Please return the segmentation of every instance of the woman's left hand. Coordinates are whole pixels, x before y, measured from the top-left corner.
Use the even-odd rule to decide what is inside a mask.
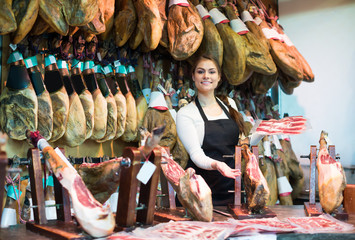
[[[229,167],[226,163],[218,161],[216,161],[215,164],[215,169],[219,171],[223,176],[230,178],[235,179],[236,177],[241,175],[241,173],[239,169],[233,169]]]

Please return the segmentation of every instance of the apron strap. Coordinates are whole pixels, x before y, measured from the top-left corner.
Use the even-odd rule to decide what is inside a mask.
[[[205,122],[209,121],[208,120],[199,102],[198,97],[196,97],[195,100],[196,105],[204,121]],[[216,100],[219,105],[222,109],[229,119],[232,119],[229,112],[225,107],[220,101],[217,97]]]

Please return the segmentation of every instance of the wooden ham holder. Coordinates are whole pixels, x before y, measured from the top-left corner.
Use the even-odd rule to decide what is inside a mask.
[[[310,151],[310,155],[308,156],[301,156],[301,157],[310,159],[310,183],[309,198],[309,202],[305,202],[304,204],[305,210],[307,216],[318,216],[324,213],[321,204],[316,202],[316,192],[315,188],[316,182],[316,165],[317,153],[317,149],[315,145],[311,145]],[[343,209],[342,204],[336,211],[336,212],[332,214],[332,216],[340,220],[347,220],[348,218],[348,214]],[[328,150],[330,156],[335,160],[336,158],[335,150],[335,146],[333,145],[329,145]]]
[[[263,212],[260,214],[249,213],[248,207],[246,203],[241,204],[241,175],[236,177],[235,183],[234,200],[234,204],[232,204],[228,205],[228,209],[230,213],[231,212],[233,217],[238,220],[254,218],[269,218],[276,217],[276,214],[266,207],[264,207]],[[236,146],[235,149],[235,169],[241,169],[241,146]],[[258,161],[259,151],[257,146],[252,146],[252,151]]]
[[[132,147],[128,147],[124,149],[123,158],[129,158],[132,164],[128,168],[123,167],[121,170],[119,196],[117,205],[116,222],[116,230],[121,230],[125,227],[134,226],[136,221],[145,224],[153,224],[156,196],[156,191],[159,179],[161,155],[159,150],[154,149],[148,160],[154,163],[157,167],[153,175],[146,185],[141,184],[140,190],[139,205],[145,207],[140,207],[138,211],[136,208],[136,197],[138,185],[138,181],[136,177],[141,166],[142,161],[140,151]],[[30,181],[31,185],[31,190],[34,208],[34,222],[26,222],[26,228],[32,231],[53,239],[90,239],[89,235],[85,235],[83,231],[72,219],[71,214],[69,194],[61,185],[57,179],[53,174],[54,183],[55,199],[57,207],[57,220],[46,221],[45,208],[42,178],[41,161],[39,151],[36,147],[28,151]],[[137,210],[137,216],[134,215]]]
[[[5,191],[5,180],[7,173],[7,167],[8,161],[6,153],[0,150],[0,222],[1,222],[3,207],[3,203]]]
[[[43,185],[42,180],[42,167],[39,150],[37,148],[33,148],[28,151],[29,168],[28,168],[30,179],[32,200],[34,208],[33,207],[34,220],[33,222],[27,221],[26,226],[27,229],[53,239],[87,239],[88,237],[84,235],[80,227],[72,221],[69,194],[62,186],[55,176],[53,173],[53,175],[55,198],[57,209],[57,220],[48,221],[46,217]]]
[[[116,230],[122,230],[127,227],[135,226],[136,222],[146,225],[152,225],[154,220],[155,205],[160,172],[161,153],[157,148],[153,150],[148,159],[151,162],[156,166],[156,170],[150,179],[146,184],[140,184],[138,209],[137,206],[136,199],[138,188],[138,182],[137,175],[142,165],[141,153],[137,148],[128,147],[123,150],[123,158],[131,158],[131,166],[128,168],[122,168],[120,174],[120,182],[119,193],[116,216]]]

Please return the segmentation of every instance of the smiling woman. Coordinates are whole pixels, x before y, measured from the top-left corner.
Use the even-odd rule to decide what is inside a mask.
[[[234,179],[240,174],[240,170],[235,168],[234,157],[225,158],[224,155],[233,155],[235,145],[237,145],[239,140],[239,133],[245,132],[241,114],[237,112],[235,102],[231,99],[226,97],[218,98],[215,95],[215,90],[221,80],[221,69],[217,62],[214,58],[207,56],[201,56],[196,62],[192,69],[192,78],[197,90],[197,95],[194,101],[181,109],[177,115],[177,131],[178,135],[190,156],[187,166],[195,169],[197,174],[202,176],[212,190],[212,199],[214,205],[226,205],[233,202],[233,193],[227,192],[234,189]]]

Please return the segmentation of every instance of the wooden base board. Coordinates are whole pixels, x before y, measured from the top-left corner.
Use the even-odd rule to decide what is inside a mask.
[[[185,208],[181,207],[177,207],[176,209],[167,209],[169,208],[156,209],[154,215],[154,220],[158,222],[169,222],[170,220],[177,221],[191,221],[192,219],[191,217],[187,216],[186,217],[186,213]]]
[[[268,208],[266,206],[262,211],[262,213],[258,214],[250,214],[246,204],[243,204],[238,206],[231,204],[228,205],[228,210],[232,215],[235,219],[241,220],[243,219],[262,218],[269,218],[276,217],[276,214]]]
[[[306,215],[307,216],[311,217],[315,216],[319,216],[319,215],[323,214],[322,208],[320,204],[321,203],[310,204],[312,203],[306,202],[304,204]]]
[[[345,209],[344,210],[343,205],[342,205],[337,208],[339,209],[336,209],[334,213],[333,213],[330,215],[337,219],[343,221],[345,221],[349,219],[349,216]]]
[[[26,228],[31,231],[55,240],[64,240],[91,239],[88,235],[84,235],[84,234],[83,230],[74,223],[72,222],[66,223],[61,221],[57,221],[53,220],[55,221],[50,221],[49,220],[47,224],[39,225],[41,224],[36,224],[33,222],[26,222]]]

